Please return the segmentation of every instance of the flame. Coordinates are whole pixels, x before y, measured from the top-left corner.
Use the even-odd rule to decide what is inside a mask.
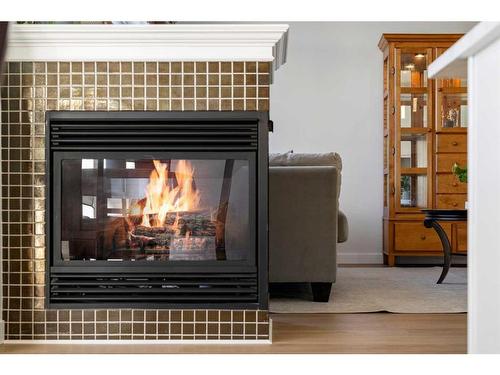
[[[154,168],[150,175],[148,184],[145,191],[145,203],[142,212],[142,220],[140,225],[147,227],[161,227],[165,225],[166,218],[169,213],[176,212],[196,210],[199,206],[200,198],[199,192],[194,188],[193,181],[194,169],[189,161],[183,160],[178,161],[175,175],[177,182],[177,186],[171,187],[169,183],[169,174],[168,165],[157,160],[153,160]],[[176,216],[174,227],[177,223],[178,219]]]

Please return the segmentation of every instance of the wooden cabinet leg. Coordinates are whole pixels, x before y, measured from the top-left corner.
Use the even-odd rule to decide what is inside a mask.
[[[391,267],[395,266],[395,256],[393,255],[388,255],[388,261],[387,265]]]

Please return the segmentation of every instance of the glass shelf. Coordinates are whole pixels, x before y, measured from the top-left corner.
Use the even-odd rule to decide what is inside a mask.
[[[428,115],[427,104],[427,94],[400,93],[400,124],[401,128],[420,128],[428,126],[427,119]]]
[[[426,168],[428,164],[427,157],[427,134],[402,134],[400,142],[400,162],[401,168]]]

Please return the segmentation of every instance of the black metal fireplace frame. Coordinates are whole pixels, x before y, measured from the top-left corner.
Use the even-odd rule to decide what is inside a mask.
[[[268,309],[268,235],[267,231],[268,215],[267,211],[268,189],[268,137],[269,121],[267,112],[240,111],[216,112],[173,111],[161,112],[110,111],[100,112],[74,111],[48,111],[46,115],[46,308],[197,308]],[[127,152],[130,157],[142,154],[157,155],[165,158],[183,155],[188,158],[202,155],[207,158],[215,158],[222,150],[227,155],[242,157],[249,160],[255,171],[255,203],[250,212],[255,234],[255,257],[246,262],[234,261],[206,261],[198,264],[194,261],[150,262],[144,265],[109,262],[74,262],[64,265],[56,260],[55,253],[60,247],[54,245],[54,238],[60,238],[60,225],[55,224],[56,212],[54,194],[60,194],[59,173],[53,155],[74,154],[117,157]],[[81,130],[88,124],[91,129],[104,124],[109,127],[138,123],[153,124],[159,128],[173,124],[193,129],[193,135],[206,124],[213,127],[217,124],[230,124],[255,127],[255,133],[249,141],[222,142],[196,145],[175,141],[162,143],[151,140],[147,152],[137,145],[132,143],[97,141],[81,144],[73,139],[63,139],[55,134],[63,124],[81,124]],[[233,299],[230,294],[212,300],[208,297],[188,296],[178,300],[171,296],[156,300],[91,300],[81,296],[63,300],[57,297],[57,284],[67,285],[80,282],[100,284],[105,287],[118,279],[130,281],[148,274],[152,281],[165,280],[184,280],[191,275],[204,287],[214,281],[236,285]],[[255,292],[244,294],[240,291],[253,288]],[[93,134],[90,130],[89,137]]]

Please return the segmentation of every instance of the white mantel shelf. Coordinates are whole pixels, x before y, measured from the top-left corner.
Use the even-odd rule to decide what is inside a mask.
[[[467,59],[488,46],[500,37],[500,22],[481,22],[473,28],[465,35],[433,62],[429,65],[428,72],[429,78],[467,78]]]
[[[6,59],[10,61],[267,61],[272,62],[275,70],[285,63],[287,47],[288,25],[284,24],[170,24],[166,25],[148,24],[124,25],[81,25],[69,24],[65,25],[53,24],[37,25],[11,24]]]

